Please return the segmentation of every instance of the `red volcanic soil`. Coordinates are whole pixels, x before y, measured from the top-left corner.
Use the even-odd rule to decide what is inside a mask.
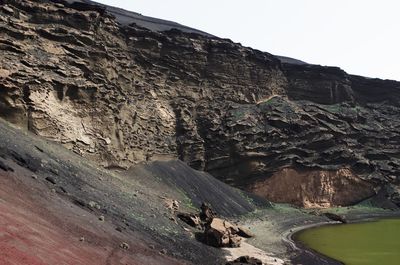
[[[23,176],[22,172],[18,173],[7,173],[0,170],[0,265],[89,265],[93,264],[98,265],[173,264],[182,264],[178,261],[160,254],[158,250],[149,249],[143,242],[141,236],[131,231],[117,232],[111,222],[99,221],[97,216],[85,210],[62,198],[46,186],[28,176]],[[130,247],[127,251],[119,246],[123,242],[128,243]]]

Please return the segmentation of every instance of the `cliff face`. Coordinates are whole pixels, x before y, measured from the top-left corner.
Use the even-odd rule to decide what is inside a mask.
[[[228,183],[246,189],[256,191],[267,198],[293,202],[302,205],[345,205],[357,202],[373,195],[375,189],[390,184],[390,196],[396,201],[396,188],[400,180],[400,153],[399,116],[400,82],[351,76],[338,68],[312,65],[283,63],[275,56],[241,46],[228,40],[177,31],[155,32],[133,25],[121,25],[103,10],[89,5],[70,6],[67,2],[2,0],[0,10],[0,115],[5,119],[33,132],[58,142],[105,167],[128,167],[136,162],[179,158],[195,168],[207,171]],[[327,189],[327,196],[286,196],[288,191],[284,189],[271,193],[281,171],[301,172],[301,180],[294,187],[296,194],[302,194],[299,183],[306,183],[314,173],[340,177],[345,167],[352,180],[345,184],[341,181],[330,181],[334,187]],[[348,186],[346,193],[355,193],[342,200],[333,199],[340,185]],[[312,190],[322,189],[324,177],[319,182]],[[259,190],[267,181],[269,189]],[[361,182],[365,192],[357,192]]]

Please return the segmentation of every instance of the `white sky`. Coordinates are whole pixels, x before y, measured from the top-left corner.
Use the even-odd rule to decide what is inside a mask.
[[[203,0],[199,1],[191,0],[96,0],[98,2],[134,11],[149,16],[170,20],[210,33],[219,37],[228,38],[247,46],[275,54],[292,57],[311,63],[340,67],[349,73],[379,78],[400,80],[400,1],[396,0],[249,0]]]

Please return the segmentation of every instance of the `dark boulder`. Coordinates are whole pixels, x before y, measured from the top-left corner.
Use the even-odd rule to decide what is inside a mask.
[[[207,203],[202,203],[201,207],[200,218],[203,222],[207,223],[212,221],[215,216],[216,218],[216,213],[212,210],[210,205]]]
[[[241,256],[233,261],[227,262],[226,265],[240,265],[244,264],[255,265],[261,265],[263,264],[262,261],[256,258],[247,256]]]
[[[198,214],[187,213],[179,212],[178,214],[177,212],[177,217],[187,224],[193,227],[197,227],[198,228],[202,227],[201,219],[200,218]]]
[[[347,221],[344,216],[342,216],[335,214],[331,213],[327,212],[329,213],[324,213],[324,217],[325,216],[331,220],[333,221],[337,221],[343,223],[347,223]]]

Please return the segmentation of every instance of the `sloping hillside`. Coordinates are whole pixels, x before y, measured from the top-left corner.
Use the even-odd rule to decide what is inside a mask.
[[[174,200],[179,201],[179,211],[196,211],[202,202],[207,202],[222,216],[237,217],[255,210],[255,206],[247,196],[204,173],[197,172],[181,162],[152,163],[133,168],[127,173],[121,174],[100,169],[81,157],[56,144],[9,126],[1,120],[0,125],[0,215],[0,264],[36,265],[49,264],[160,264],[185,264],[189,262],[196,264],[221,264],[225,261],[224,252],[216,248],[210,247],[194,239],[193,231],[189,230],[182,222],[177,222],[175,215],[168,206],[168,202]],[[198,190],[187,187],[198,182]],[[173,185],[166,185],[165,181],[172,183],[172,177],[177,178]],[[166,176],[168,171],[175,174]],[[125,250],[124,243],[130,248]],[[184,181],[179,180],[184,175]]]

